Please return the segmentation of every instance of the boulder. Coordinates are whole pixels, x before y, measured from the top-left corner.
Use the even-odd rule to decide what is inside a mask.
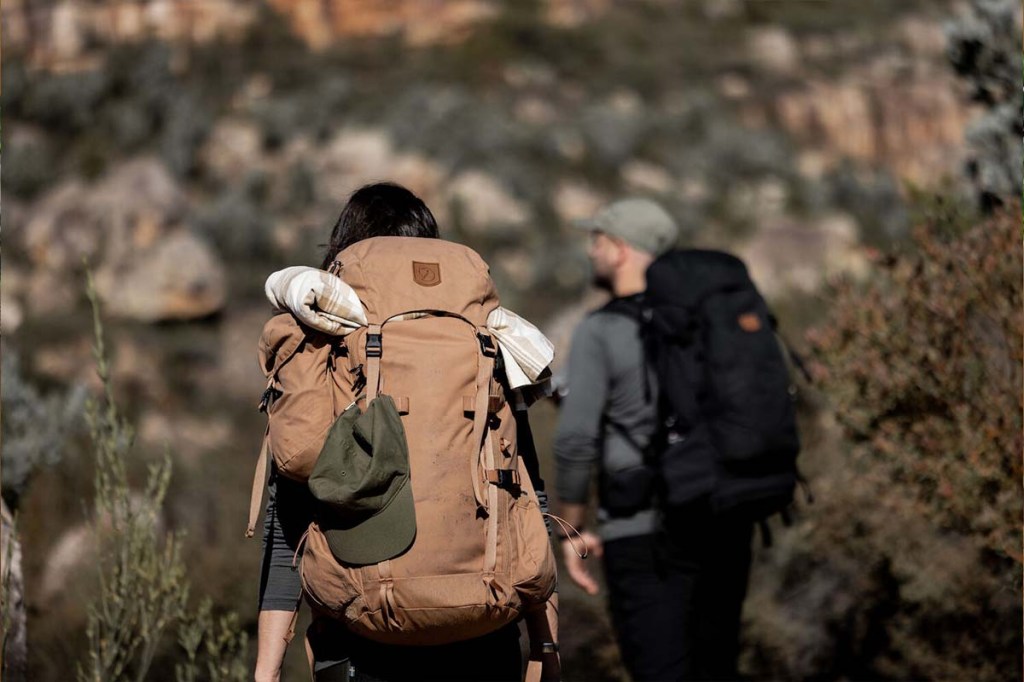
[[[187,230],[183,223],[188,206],[185,194],[162,163],[152,159],[138,159],[119,165],[96,183],[68,180],[39,199],[26,213],[19,245],[34,267],[26,286],[25,311],[28,316],[54,315],[70,310],[81,300],[83,259],[95,270],[98,289],[111,314],[146,321],[201,318],[221,309],[226,295],[224,267],[208,242]]]
[[[554,209],[563,226],[569,225],[570,221],[591,217],[607,203],[607,198],[589,185],[579,180],[564,179],[560,181],[555,189],[552,199]]]
[[[199,153],[201,162],[214,178],[224,181],[236,181],[260,165],[262,153],[263,134],[257,125],[248,121],[232,119],[226,119],[217,123]]]
[[[829,278],[839,276],[865,277],[870,267],[865,250],[860,244],[857,223],[847,214],[835,213],[810,224],[799,223],[780,217],[764,225],[734,252],[748,264],[752,278],[766,297],[772,299],[794,292],[809,294],[818,291]]]
[[[0,289],[0,334],[9,334],[15,331],[21,324],[24,318],[24,310],[21,300],[28,279],[24,270],[8,263],[3,269],[3,285]]]
[[[315,151],[310,164],[315,183],[315,193],[318,198],[340,209],[350,194],[364,184],[388,180],[396,182],[408,188],[424,200],[440,222],[444,222],[440,188],[446,174],[438,164],[418,154],[397,152],[390,136],[383,130],[376,128],[347,128],[338,132],[321,151]]]
[[[634,159],[623,166],[620,174],[625,185],[632,191],[646,193],[662,194],[672,190],[673,179],[670,173],[662,167],[648,162]]]
[[[146,322],[195,319],[209,316],[221,310],[226,301],[227,291],[226,273],[223,265],[207,243],[194,234],[184,230],[178,230],[159,241],[132,261],[113,263],[102,267],[96,274],[97,288],[110,314]]]
[[[609,11],[612,6],[611,0],[546,0],[544,10],[544,19],[548,24],[559,28],[568,29],[575,28],[596,20]]]
[[[786,29],[778,26],[767,26],[751,30],[748,42],[751,60],[761,67],[772,73],[779,75],[792,75],[800,65],[800,51],[795,39]]]
[[[524,228],[531,218],[530,210],[493,176],[478,170],[471,170],[458,175],[450,184],[448,190],[448,203],[459,207],[462,227],[472,233],[479,234],[499,228]]]

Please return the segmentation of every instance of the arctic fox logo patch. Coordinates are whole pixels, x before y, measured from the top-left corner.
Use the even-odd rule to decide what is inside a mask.
[[[440,263],[431,263],[412,261],[414,283],[427,287],[435,286],[441,283]]]
[[[760,317],[755,313],[744,313],[738,317],[738,325],[746,332],[751,333],[759,331],[762,327]]]

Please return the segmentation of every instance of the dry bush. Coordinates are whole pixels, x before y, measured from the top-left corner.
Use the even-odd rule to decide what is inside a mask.
[[[967,226],[959,222],[965,214],[949,211],[917,230],[912,243],[902,254],[879,259],[874,277],[865,284],[842,283],[835,293],[829,318],[810,334],[819,386],[831,401],[805,457],[818,500],[773,550],[761,555],[747,612],[749,646],[745,654],[745,668],[756,677],[796,679],[1008,679],[1021,677],[1021,549],[1022,305],[1020,208],[1015,208]]]
[[[1022,255],[1019,212],[1014,209],[967,230],[964,234],[943,239],[934,235],[949,233],[948,227],[933,225],[918,229],[914,242],[920,253],[886,260],[870,286],[841,285],[830,321],[811,336],[820,358],[820,376],[827,384],[841,425],[854,444],[854,453],[882,468],[896,487],[917,501],[917,507],[939,529],[977,538],[988,551],[1021,562],[1022,346],[1024,331],[1021,288]]]

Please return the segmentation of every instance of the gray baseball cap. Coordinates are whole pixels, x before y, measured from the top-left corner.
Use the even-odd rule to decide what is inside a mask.
[[[603,208],[594,217],[574,222],[575,227],[589,231],[598,231],[623,240],[639,250],[658,256],[673,248],[677,240],[679,230],[675,221],[662,206],[652,200],[640,198],[629,198],[614,202]]]

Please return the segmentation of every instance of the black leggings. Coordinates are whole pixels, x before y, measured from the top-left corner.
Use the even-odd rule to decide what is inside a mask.
[[[612,617],[624,662],[635,682],[675,680],[736,680],[741,609],[746,593],[751,557],[752,525],[718,519],[697,507],[680,511],[666,522],[666,528],[658,534],[619,539],[604,543],[604,561]]]

